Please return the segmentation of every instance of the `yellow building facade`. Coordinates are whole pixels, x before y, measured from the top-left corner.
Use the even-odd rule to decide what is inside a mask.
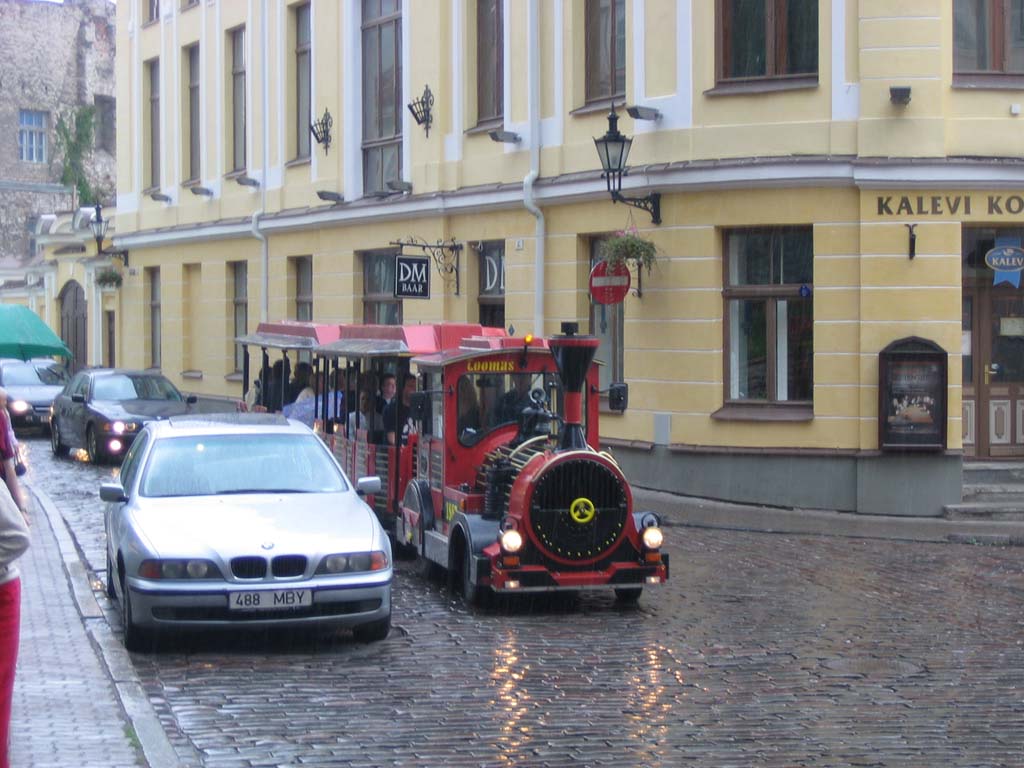
[[[982,18],[961,0],[773,0],[759,14],[732,0],[261,0],[206,2],[127,0],[117,7],[117,246],[130,254],[117,302],[116,363],[159,368],[185,390],[213,396],[240,393],[240,362],[233,340],[261,320],[495,322],[523,333],[555,334],[564,320],[601,335],[606,378],[630,383],[629,408],[603,417],[601,433],[640,486],[721,499],[897,515],[935,515],[960,498],[962,458],[1024,454],[1024,303],[1013,283],[1024,205],[1024,138],[1019,123],[1024,91],[1009,14]],[[592,303],[588,278],[601,241],[625,229],[653,242],[659,254],[651,271],[632,270],[633,289],[621,305]],[[660,224],[644,209],[612,201],[595,149],[613,106],[632,145],[621,194],[635,199],[660,194]],[[434,266],[429,300],[395,300],[389,293],[398,241],[454,244]],[[419,125],[413,113],[427,86],[431,119]],[[329,113],[329,145],[308,131]]]

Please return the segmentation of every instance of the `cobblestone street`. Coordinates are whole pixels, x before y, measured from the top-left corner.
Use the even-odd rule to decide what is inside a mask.
[[[166,638],[160,653],[131,655],[132,662],[182,765],[228,767],[295,765],[500,766],[1019,766],[1024,764],[1024,566],[1020,549],[897,541],[769,534],[692,528],[666,522],[672,573],[667,587],[646,590],[637,609],[618,607],[608,595],[588,595],[576,601],[537,600],[470,612],[443,584],[424,581],[401,561],[394,589],[394,630],[385,642],[362,646],[348,637],[309,637],[224,634]],[[90,570],[103,577],[103,524],[97,484],[114,470],[71,460],[54,461],[44,438],[28,439],[31,484],[45,490],[63,515]],[[121,616],[98,587],[97,596],[116,634]]]

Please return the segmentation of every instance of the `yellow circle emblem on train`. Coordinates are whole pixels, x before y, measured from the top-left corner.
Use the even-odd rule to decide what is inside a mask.
[[[596,512],[595,506],[592,501],[584,497],[580,497],[573,501],[569,509],[570,517],[577,523],[582,525],[589,523],[594,519]]]

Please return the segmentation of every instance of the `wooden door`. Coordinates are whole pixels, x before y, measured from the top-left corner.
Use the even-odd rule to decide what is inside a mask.
[[[978,296],[979,354],[974,366],[974,385],[978,407],[978,456],[994,458],[1024,456],[1024,293],[1012,286],[1002,284],[983,289]]]
[[[78,282],[72,280],[63,287],[60,296],[60,336],[73,355],[70,365],[71,372],[76,372],[87,365],[87,345],[86,326],[87,308],[84,290]]]

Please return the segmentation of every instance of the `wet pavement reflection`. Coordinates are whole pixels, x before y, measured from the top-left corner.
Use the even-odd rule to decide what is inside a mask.
[[[665,588],[646,590],[638,608],[622,608],[606,595],[527,600],[471,611],[441,583],[422,580],[409,563],[399,561],[394,593],[394,630],[385,642],[362,646],[347,635],[231,633],[163,637],[159,652],[131,657],[183,765],[231,766],[322,765],[575,766],[850,766],[1015,766],[1024,764],[1024,561],[1020,549],[762,534],[668,526],[673,578]],[[102,576],[105,561],[98,484],[117,470],[68,459],[55,461],[44,438],[27,439],[31,482],[49,495],[60,509],[89,567]],[[116,631],[119,611],[99,594]]]

